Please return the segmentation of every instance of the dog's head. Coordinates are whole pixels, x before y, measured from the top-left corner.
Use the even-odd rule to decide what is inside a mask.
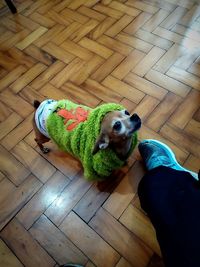
[[[137,114],[130,115],[128,111],[126,110],[122,110],[120,111],[114,111],[107,113],[102,122],[101,127],[100,135],[99,136],[94,147],[93,154],[97,153],[100,149],[104,149],[108,147],[108,146],[112,146],[113,148],[119,156],[123,157],[127,156],[126,155],[129,151],[131,144],[131,138],[132,134],[138,130],[141,126],[141,120]]]

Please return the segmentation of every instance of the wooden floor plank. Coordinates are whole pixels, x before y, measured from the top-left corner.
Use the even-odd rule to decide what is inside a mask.
[[[182,97],[185,97],[189,92],[191,88],[188,86],[183,84],[178,81],[173,79],[168,76],[154,70],[150,70],[145,76],[147,79],[155,83],[172,92],[173,92],[178,95]]]
[[[89,37],[93,40],[96,40],[106,32],[116,21],[115,19],[111,17],[108,17],[106,18],[95,28],[89,33]]]
[[[113,9],[109,7],[101,5],[102,4],[99,4],[95,5],[93,9],[99,11],[99,12],[109,16],[116,19],[120,19],[123,14],[121,11]]]
[[[3,202],[4,198],[5,200],[9,194],[10,193],[14,191],[16,187],[14,185],[9,179],[4,176],[5,177],[1,177],[0,184],[0,203]],[[2,173],[1,175],[3,175]]]
[[[19,96],[30,104],[33,105],[35,99],[36,100],[37,100],[41,102],[45,99],[45,97],[37,91],[35,90],[30,86],[26,86],[25,88],[20,91]]]
[[[17,95],[13,94],[9,88],[1,93],[1,101],[6,105],[15,111],[21,116],[24,118],[32,113],[33,109],[33,107],[27,102]]]
[[[200,93],[194,90],[192,90],[188,95],[187,97],[176,110],[171,117],[169,121],[173,124],[182,129],[186,126],[188,122],[192,117],[199,107],[199,105]]]
[[[36,64],[36,61],[31,53],[31,55],[29,55],[18,49],[14,47],[11,48],[7,51],[7,53],[9,56],[9,61],[10,61],[14,60],[13,61],[18,63],[19,64],[23,65],[28,69],[32,67],[32,66]]]
[[[12,112],[10,108],[6,105],[1,102],[0,103],[0,122],[2,122],[7,119]]]
[[[186,71],[190,71],[189,72],[196,75],[200,77],[200,65],[195,63],[191,65],[191,67]]]
[[[32,114],[29,116],[23,121],[16,126],[10,133],[5,136],[1,142],[2,145],[8,150],[10,150],[20,141],[32,130],[32,124],[33,116]]]
[[[87,181],[84,180],[81,174],[78,174],[73,180],[57,199],[50,206],[45,213],[46,216],[58,226],[62,223],[63,220],[70,211],[78,202],[87,191],[90,187],[91,185],[92,184]]]
[[[169,12],[165,11],[167,10],[160,9],[157,13],[152,16],[143,26],[142,28],[146,31],[152,32],[167,16],[168,18]]]
[[[117,40],[112,38],[105,35],[102,35],[101,37],[97,39],[98,42],[104,45],[110,49],[112,49],[117,52],[122,54],[123,55],[127,56],[133,49],[129,44],[127,45]]]
[[[11,181],[16,185],[20,185],[26,178],[30,173],[30,171],[26,168],[10,153],[4,148],[1,145],[0,147],[0,152],[1,150],[0,157],[0,163],[1,171],[7,176],[8,176]]]
[[[185,128],[186,133],[189,133],[198,139],[199,137],[200,123],[198,121],[194,120],[190,120],[190,121]]]
[[[85,36],[99,24],[99,22],[95,20],[92,19],[90,20],[83,26],[82,26],[75,32],[70,36],[70,40],[73,40],[75,42],[79,42],[83,37],[87,38]],[[88,42],[90,41],[89,39]]]
[[[42,249],[29,233],[23,227],[18,221],[17,219],[13,219],[4,229],[1,233],[0,235],[3,239],[15,253],[23,264],[28,267],[38,266],[53,267],[55,263],[55,262],[47,253],[44,249]],[[31,257],[31,262],[30,260]]]
[[[137,147],[125,165],[101,183],[89,183],[84,176],[81,162],[72,156],[62,151],[51,141],[45,144],[51,151],[47,154],[43,154],[36,143],[32,123],[34,112],[33,101],[37,100],[41,102],[47,98],[58,100],[65,99],[94,108],[103,103],[119,103],[132,114],[137,113],[142,121],[142,126],[138,133],[138,140],[149,139],[157,139],[169,146],[174,152],[179,163],[198,173],[200,164],[200,93],[200,8],[197,0],[79,0],[17,0],[16,5],[18,13],[13,16],[4,2],[0,3],[0,167],[0,235],[4,236],[0,241],[0,267],[43,266],[57,267],[68,262],[78,263],[86,267],[104,266],[127,267],[163,267],[160,251],[150,223],[141,207],[137,191],[139,182],[146,171]]]
[[[151,44],[154,45],[166,50],[170,48],[173,44],[173,42],[169,40],[167,40],[159,36],[149,32],[142,29],[139,29],[135,34],[135,36],[139,38],[138,40],[142,40],[145,41],[144,45],[147,41],[148,47],[146,44],[148,52],[151,48],[153,47],[149,45]]]
[[[54,26],[55,24],[55,22],[49,18],[46,17],[41,15],[41,14],[37,12],[33,12],[35,13],[32,13],[30,17],[32,19],[32,23],[34,21],[38,23],[42,26],[46,28],[50,28]]]
[[[179,6],[163,21],[160,25],[160,26],[165,28],[169,30],[173,28],[174,24],[175,26],[178,21],[179,23],[179,21],[187,11],[186,9],[180,6]]]
[[[87,258],[59,229],[55,227],[55,225],[43,215],[42,215],[36,223],[31,227],[30,232],[33,237],[44,247],[47,252],[52,255],[55,260],[60,264],[64,264],[67,262],[74,262],[78,264],[84,264],[87,262]]]
[[[14,192],[10,192],[7,198],[3,200],[4,201],[0,203],[1,210],[0,208],[0,229],[2,230],[3,228],[17,213],[31,198],[38,190],[41,186],[41,182],[35,177],[31,174],[19,187],[14,190]]]
[[[40,27],[27,36],[25,39],[16,44],[16,47],[21,50],[25,49],[28,46],[33,42],[36,40],[46,32],[47,32],[47,28],[46,28],[42,26],[40,26]]]
[[[185,167],[197,173],[199,172],[200,160],[199,158],[192,155],[190,155],[184,164],[184,168]]]
[[[88,22],[89,20],[89,18],[88,17],[76,12],[71,10],[72,9],[65,8],[59,13],[62,15],[67,18],[71,19],[73,21],[80,22],[78,23],[84,24]]]
[[[37,90],[38,90],[49,81],[55,76],[62,71],[65,66],[66,65],[62,62],[57,60],[55,63],[51,64],[51,66],[42,73],[35,79],[30,83],[31,87]]]
[[[143,59],[145,55],[144,53],[139,51],[135,49],[135,50],[128,55],[124,61],[120,64],[119,65],[112,73],[113,76],[121,80]]]
[[[85,37],[86,38],[84,38],[78,43],[82,46],[86,48],[100,56],[106,59],[112,55],[113,53],[114,52],[104,46],[99,44],[96,42]]]
[[[158,255],[162,255],[156,238],[155,228],[154,230],[153,226],[147,217],[143,214],[136,208],[134,207],[130,204],[121,217],[119,221],[124,225],[132,232],[143,240],[144,240],[146,244],[148,244],[151,249],[155,251]],[[133,219],[134,217],[134,221],[133,223]]]
[[[115,181],[112,180],[112,178],[107,181],[106,181],[100,185],[99,183],[94,183],[87,192],[84,196],[77,204],[73,209],[85,222],[89,222],[89,220],[93,217],[96,212],[106,200],[124,175],[124,172],[120,172],[113,175]]]
[[[185,51],[185,49],[180,46],[176,44],[174,44],[164,55],[156,64],[154,68],[156,70],[162,73],[166,73],[171,66],[177,61],[177,59],[183,55]]]
[[[8,86],[12,83],[19,77],[26,72],[26,68],[25,67],[20,65],[3,78],[0,81],[0,91],[1,91],[6,87]]]
[[[194,88],[195,89],[200,91],[200,78],[194,75],[184,71],[185,70],[177,69],[176,67],[172,67],[167,73],[170,77],[172,77],[177,80],[184,83],[185,84]]]
[[[148,13],[144,12],[142,12],[123,30],[126,33],[132,35],[144,24],[145,24],[145,22],[152,16]]]
[[[57,172],[52,175],[52,176],[47,182],[35,195],[21,210],[17,215],[17,218],[26,229],[29,229],[33,223],[34,223],[59,195],[69,182],[68,178],[58,171]]]
[[[93,19],[95,19],[99,21],[103,21],[106,17],[106,16],[98,12],[83,5],[77,10],[77,11],[82,14]],[[88,2],[84,3],[87,4],[87,3]]]
[[[111,93],[109,89],[96,81],[98,79],[93,80],[91,79],[87,79],[82,85],[83,88],[89,92],[89,93],[94,94],[97,92],[98,92],[98,96],[101,97],[99,98],[106,102],[120,102],[118,101],[122,100],[122,96],[118,94],[119,93],[112,91]]]
[[[91,75],[91,78],[99,82],[100,82],[115,69],[124,58],[124,56],[118,53],[115,53],[109,57],[95,72]]]
[[[65,41],[59,46],[65,49],[67,51],[73,54],[81,59],[86,61],[90,60],[93,55],[93,53],[92,53],[86,49],[80,46],[74,42],[73,42],[69,40]]]
[[[153,47],[145,57],[141,60],[140,60],[139,64],[136,65],[132,70],[133,72],[139,76],[143,77],[151,68],[153,66],[154,66],[157,61],[162,57],[165,52],[165,50],[158,47]]]
[[[53,43],[49,42],[49,43],[43,46],[42,49],[53,56],[54,57],[59,60],[62,61],[67,64],[73,60],[74,58],[74,56],[62,48],[59,47]]]
[[[0,66],[1,66],[6,70],[10,71],[17,66],[17,63],[10,57],[6,55],[2,52],[0,52]]]
[[[79,69],[83,67],[84,61],[78,58],[76,58],[68,65],[64,68],[50,81],[51,83],[52,84],[58,88],[64,84],[64,83],[68,81],[70,77],[76,73]]]
[[[110,75],[111,76],[107,76],[102,83],[105,86],[109,88],[114,91],[119,92],[118,88],[121,88],[120,93],[123,96],[128,98],[133,101],[133,102],[138,103],[141,101],[144,96],[144,93],[138,90],[132,86],[128,85],[127,83],[123,82],[116,78]]]
[[[68,97],[70,96],[72,100],[73,101],[77,103],[77,102],[84,105],[88,105],[88,106],[93,108],[97,106],[100,102],[100,99],[95,96],[90,94],[86,91],[84,91],[81,87],[77,86],[72,83],[69,82],[62,86],[62,90],[65,91]],[[86,74],[87,76],[87,72],[84,72],[84,69],[82,74],[80,71],[80,76],[78,74],[77,80],[74,81],[77,83],[84,82],[85,79],[83,79]],[[83,77],[82,75],[83,73]],[[79,79],[80,78],[80,81]]]
[[[141,119],[143,123],[146,119],[153,111],[159,103],[159,102],[160,101],[155,98],[148,95],[146,96],[145,96],[141,102],[134,108],[134,113],[137,113]]]
[[[140,11],[139,10],[126,5],[116,1],[111,1],[110,5],[109,3],[109,7],[110,7],[114,9],[119,10],[119,11],[131,16],[136,16],[140,14]]]
[[[54,38],[54,36],[58,35],[64,28],[64,26],[60,25],[56,25],[53,27],[39,38],[39,39],[34,42],[35,45],[39,47],[41,47],[48,43],[50,41]]]
[[[133,20],[133,16],[135,15],[131,14],[131,16],[127,15],[125,15],[119,20],[111,27],[105,32],[105,34],[111,37],[114,37],[122,30]]]
[[[15,34],[10,38],[1,44],[1,50],[4,51],[9,50],[7,49],[11,48],[19,42],[23,40],[23,39],[29,35],[29,31],[26,29],[24,29],[19,32]]]
[[[42,183],[44,183],[52,176],[55,171],[55,168],[50,164],[32,148],[27,144],[23,141],[21,141],[13,148],[11,152],[19,161],[20,162],[21,161],[23,165],[27,167]]]
[[[110,267],[115,266],[115,265],[119,259],[119,254],[110,246],[93,230],[76,215],[75,213],[71,212],[66,218],[60,226],[60,228],[70,240],[76,244],[89,258],[95,265],[100,267],[101,266]],[[99,253],[96,253],[97,250],[99,250]],[[104,255],[103,258],[103,262],[102,259],[102,255]],[[79,241],[81,240],[82,242]]]
[[[88,61],[90,62],[85,62],[82,67],[82,68],[79,69],[74,75],[70,77],[70,81],[71,81],[77,85],[81,85],[96,69],[98,69],[98,67],[105,61],[99,55],[95,55]]]
[[[146,124],[147,126],[155,131],[159,131],[159,130],[164,123],[168,120],[171,115],[180,104],[182,100],[181,97],[178,96],[170,92],[169,92],[163,100],[155,109],[151,114],[151,116],[146,120]]]
[[[152,14],[156,13],[159,9],[156,7],[150,5],[146,3],[138,1],[132,1],[130,0],[126,3],[129,7],[129,5],[138,9],[149,13]]]
[[[22,119],[17,113],[13,112],[12,114],[7,117],[4,121],[0,123],[0,140],[4,137],[18,125],[22,120]]]
[[[144,173],[144,169],[143,169],[141,164],[137,162],[132,167],[121,182],[116,188],[112,194],[107,200],[104,204],[103,207],[107,211],[113,216],[117,219],[119,219],[119,218],[127,207],[135,195],[137,191],[137,188],[138,184],[142,177]]]
[[[146,266],[149,260],[152,255],[152,251],[147,247],[143,244],[139,240],[117,221],[108,213],[102,209],[100,209],[97,214],[93,218],[89,224],[93,229],[111,245],[118,251],[120,251],[124,258],[126,258],[131,264],[139,267]],[[127,250],[127,246],[131,246],[132,250]]]
[[[145,42],[142,40],[135,37],[122,32],[120,33],[116,36],[116,39],[134,48],[142,51],[146,53],[149,52],[152,47],[152,45],[147,42]]]
[[[10,85],[10,87],[14,93],[17,93],[27,85],[33,80],[46,69],[46,66],[40,63],[39,63],[35,65],[24,74],[16,81]]]
[[[180,131],[179,129],[167,124],[165,124],[161,129],[160,133],[161,132],[163,136],[167,138],[174,143],[175,143],[179,146],[181,146],[188,151],[194,155],[198,157],[200,156],[200,145],[198,141],[190,135],[189,135],[188,137],[186,133]],[[190,136],[190,139],[189,137]]]
[[[0,238],[0,263],[2,267],[8,267],[6,266],[15,267],[23,267],[23,265],[12,252]]]
[[[167,90],[165,90],[162,86],[162,85],[160,86],[151,82],[150,82],[147,80],[138,76],[133,73],[129,73],[125,78],[124,81],[145,93],[149,95],[158,99],[158,100],[162,100],[165,96],[167,94]]]
[[[41,48],[36,46],[33,44],[32,44],[29,46],[24,50],[26,54],[30,55],[31,56],[41,63],[42,63],[49,66],[56,61],[56,58],[52,55],[46,51]]]
[[[131,267],[132,265],[126,260],[122,257],[117,264],[116,267]]]

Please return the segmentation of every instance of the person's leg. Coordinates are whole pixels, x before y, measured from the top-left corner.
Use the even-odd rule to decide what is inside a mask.
[[[165,264],[168,267],[200,267],[200,262],[199,244],[200,236],[200,214],[199,210],[200,206],[200,183],[194,179],[189,170],[180,170],[175,159],[168,154],[168,147],[162,145],[162,144],[151,141],[143,142],[139,145],[139,149],[148,170],[147,174],[142,179],[139,185],[138,192],[142,208],[146,211],[155,228]]]

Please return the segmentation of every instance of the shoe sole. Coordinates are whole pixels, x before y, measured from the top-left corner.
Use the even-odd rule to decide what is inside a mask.
[[[180,170],[190,173],[197,181],[198,179],[198,174],[187,169],[186,169],[183,167],[178,163],[174,153],[173,152],[167,145],[157,140],[151,139],[146,139],[143,141],[150,141],[150,142],[158,144],[164,147],[167,151],[171,160],[173,160],[180,169],[179,171],[182,171]]]

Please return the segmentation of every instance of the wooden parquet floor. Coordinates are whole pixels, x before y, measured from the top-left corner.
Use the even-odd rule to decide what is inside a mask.
[[[143,125],[139,133],[139,139],[152,138],[163,141],[173,149],[180,163],[196,172],[200,167],[200,6],[197,0],[120,0],[116,1],[80,0],[15,0],[19,14],[12,15],[3,2],[0,3],[0,189],[0,267],[51,267],[68,262],[75,262],[88,267],[150,267],[161,266],[160,259],[161,255],[151,223],[141,208],[137,194],[137,186],[145,170],[136,150],[127,165],[108,181],[100,184],[87,182],[84,178],[80,163],[70,156],[61,152],[51,143],[52,152],[43,156],[35,145],[31,122],[34,110],[32,104],[34,99],[42,100],[48,98],[60,99],[65,98],[94,107],[104,102],[120,102],[131,112],[137,112],[143,120]]]

